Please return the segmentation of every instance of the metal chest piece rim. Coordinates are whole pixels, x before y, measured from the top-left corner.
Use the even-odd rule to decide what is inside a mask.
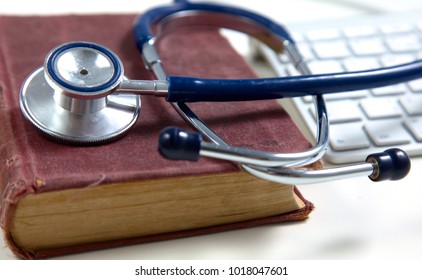
[[[20,94],[20,107],[23,114],[30,122],[40,130],[55,139],[69,143],[80,144],[96,144],[111,141],[123,134],[135,124],[140,114],[141,102],[139,95],[121,93],[117,95],[111,95],[125,78],[123,74],[123,66],[120,60],[113,52],[102,46],[93,43],[83,42],[72,42],[57,47],[48,54],[43,66],[35,70],[24,82]]]

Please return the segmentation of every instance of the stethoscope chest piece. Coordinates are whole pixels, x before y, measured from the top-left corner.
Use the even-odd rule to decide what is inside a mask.
[[[69,142],[91,144],[99,142],[109,141],[123,134],[135,123],[140,113],[141,101],[138,95],[121,93],[117,95],[111,95],[124,79],[122,64],[116,55],[106,48],[95,44],[83,42],[76,42],[60,46],[50,52],[45,61],[44,66],[37,69],[27,78],[21,89],[20,102],[21,109],[24,115],[29,121],[46,134],[63,141]]]

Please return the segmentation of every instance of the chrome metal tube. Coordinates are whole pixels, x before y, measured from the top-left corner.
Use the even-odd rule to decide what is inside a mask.
[[[317,170],[295,169],[279,169],[263,170],[244,165],[241,167],[247,172],[259,178],[278,183],[287,184],[310,184],[345,179],[364,175],[369,176],[374,172],[374,165],[370,163],[362,163],[360,164],[353,165]]]
[[[194,113],[184,102],[179,102],[177,103],[171,103],[174,109],[178,112],[180,116],[194,128],[198,131],[207,139],[215,144],[229,146],[225,142]],[[154,45],[153,46],[154,40],[150,40],[148,43],[144,44],[143,48],[149,51],[143,54],[144,60],[150,61],[149,68],[154,74],[158,80],[166,80],[167,76],[164,69],[160,59]]]
[[[151,95],[159,97],[166,97],[168,93],[169,83],[165,80],[123,80],[120,85],[118,89],[117,87],[116,93],[120,93],[122,92],[127,93],[131,93],[145,95]]]
[[[300,153],[285,154],[283,153],[274,153],[229,146],[220,146],[212,143],[202,142],[201,145],[200,155],[220,159],[227,160],[244,164],[267,167],[293,167],[298,166],[301,161],[304,165],[308,162],[314,162],[313,157],[318,156],[320,154],[315,154],[313,150]]]

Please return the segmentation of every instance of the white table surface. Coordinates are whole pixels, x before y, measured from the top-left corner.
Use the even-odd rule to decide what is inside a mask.
[[[304,196],[315,204],[316,208],[305,222],[270,225],[247,229],[182,239],[138,245],[65,256],[57,259],[360,259],[422,259],[422,158],[415,158],[412,163],[412,172],[403,181],[374,184],[366,178],[359,178],[327,183],[302,186],[298,186]],[[387,12],[422,8],[422,0],[402,0],[397,8],[397,0],[321,1],[301,0],[261,1],[218,1],[225,3],[235,4],[254,9],[286,23],[290,23],[311,20],[359,15],[371,12]],[[0,14],[52,14],[75,13],[128,13],[141,12],[149,7],[170,1],[131,1],[127,0],[113,1],[109,0],[95,1],[78,0],[66,1],[0,0]],[[12,253],[0,238],[0,259],[15,259]]]

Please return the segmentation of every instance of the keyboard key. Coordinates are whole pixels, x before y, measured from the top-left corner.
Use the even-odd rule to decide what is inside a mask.
[[[351,40],[350,44],[351,48],[355,55],[359,56],[376,55],[382,54],[387,52],[386,48],[383,43],[381,39],[377,37],[373,38],[369,37],[368,38],[358,39]]]
[[[396,54],[394,55],[390,54],[386,54],[388,55],[383,55],[381,58],[381,62],[382,66],[387,67],[395,66],[396,65],[403,64],[411,62],[415,60],[415,55],[411,54]]]
[[[370,95],[369,90],[357,90],[359,91],[354,91],[344,92],[329,94],[324,95],[325,100],[329,101],[333,100],[350,99],[361,99],[366,97]]]
[[[418,93],[422,92],[422,79],[416,79],[418,80],[414,80],[410,82],[408,82],[408,85],[412,91]]]
[[[372,89],[372,93],[376,96],[377,96],[396,95],[405,93],[406,92],[406,88],[404,84],[398,84],[394,85],[377,88]]]
[[[374,26],[368,25],[364,25],[360,26],[357,26],[347,27],[344,29],[344,33],[346,37],[352,38],[361,37],[373,36],[376,35],[377,31],[377,30]]]
[[[400,98],[400,103],[404,108],[407,113],[408,114],[413,116],[418,115],[422,115],[422,95],[410,95]]]
[[[376,146],[390,146],[394,145],[407,144],[411,142],[411,137],[402,124],[401,120],[382,120],[380,121],[372,122],[365,124],[364,128],[367,133]]]
[[[340,31],[337,29],[320,29],[318,30],[314,30],[307,32],[306,36],[310,41],[314,41],[331,40],[339,38],[341,35]]]
[[[350,100],[340,100],[342,101],[337,101],[327,102],[327,107],[330,123],[351,122],[355,121],[359,121],[363,118],[361,112],[355,102]]]
[[[333,149],[337,151],[353,150],[358,149],[364,149],[370,147],[370,143],[362,128],[362,123],[347,123],[345,124],[338,124],[330,126],[330,144]]]
[[[351,55],[351,53],[348,47],[345,42],[339,41],[332,41],[328,42],[323,42],[315,43],[313,47],[314,50],[319,59],[330,59],[343,58],[347,57]]]
[[[373,57],[351,57],[343,60],[343,64],[346,70],[347,71],[351,72],[356,71],[360,71],[373,69],[380,68],[381,66],[377,58]]]
[[[398,35],[389,37],[385,39],[388,46],[391,51],[396,53],[399,52],[406,52],[419,50],[421,48],[421,44],[418,37],[414,34],[406,34],[402,35]]]
[[[359,91],[341,92],[337,93],[327,94],[324,95],[324,99],[327,101],[339,100],[348,99],[361,99],[366,97],[370,95],[369,90],[357,90]],[[312,96],[306,96],[302,99],[307,103],[309,103],[313,101]]]
[[[304,59],[306,61],[314,60],[315,56],[310,46],[306,44],[302,43],[298,43],[297,46],[298,50]]]
[[[380,29],[382,33],[386,34],[405,33],[411,32],[413,30],[413,26],[409,23],[405,22],[398,22],[394,23],[390,23],[381,25]]]
[[[422,142],[422,117],[416,117],[414,118],[410,118],[406,120],[405,121],[405,125],[409,130],[415,138],[417,141]]]
[[[327,111],[330,124],[349,122],[362,121],[362,114],[355,102],[350,100],[341,100],[339,101],[334,101],[326,102]],[[315,108],[311,106],[311,113],[315,118]]]
[[[344,70],[340,62],[335,60],[325,60],[323,61],[313,61],[308,63],[308,66],[313,74],[317,74],[334,73],[344,72]]]
[[[402,115],[402,111],[396,99],[373,98],[374,99],[365,99],[361,101],[360,105],[364,112],[369,119],[377,119],[390,118],[399,117]]]

